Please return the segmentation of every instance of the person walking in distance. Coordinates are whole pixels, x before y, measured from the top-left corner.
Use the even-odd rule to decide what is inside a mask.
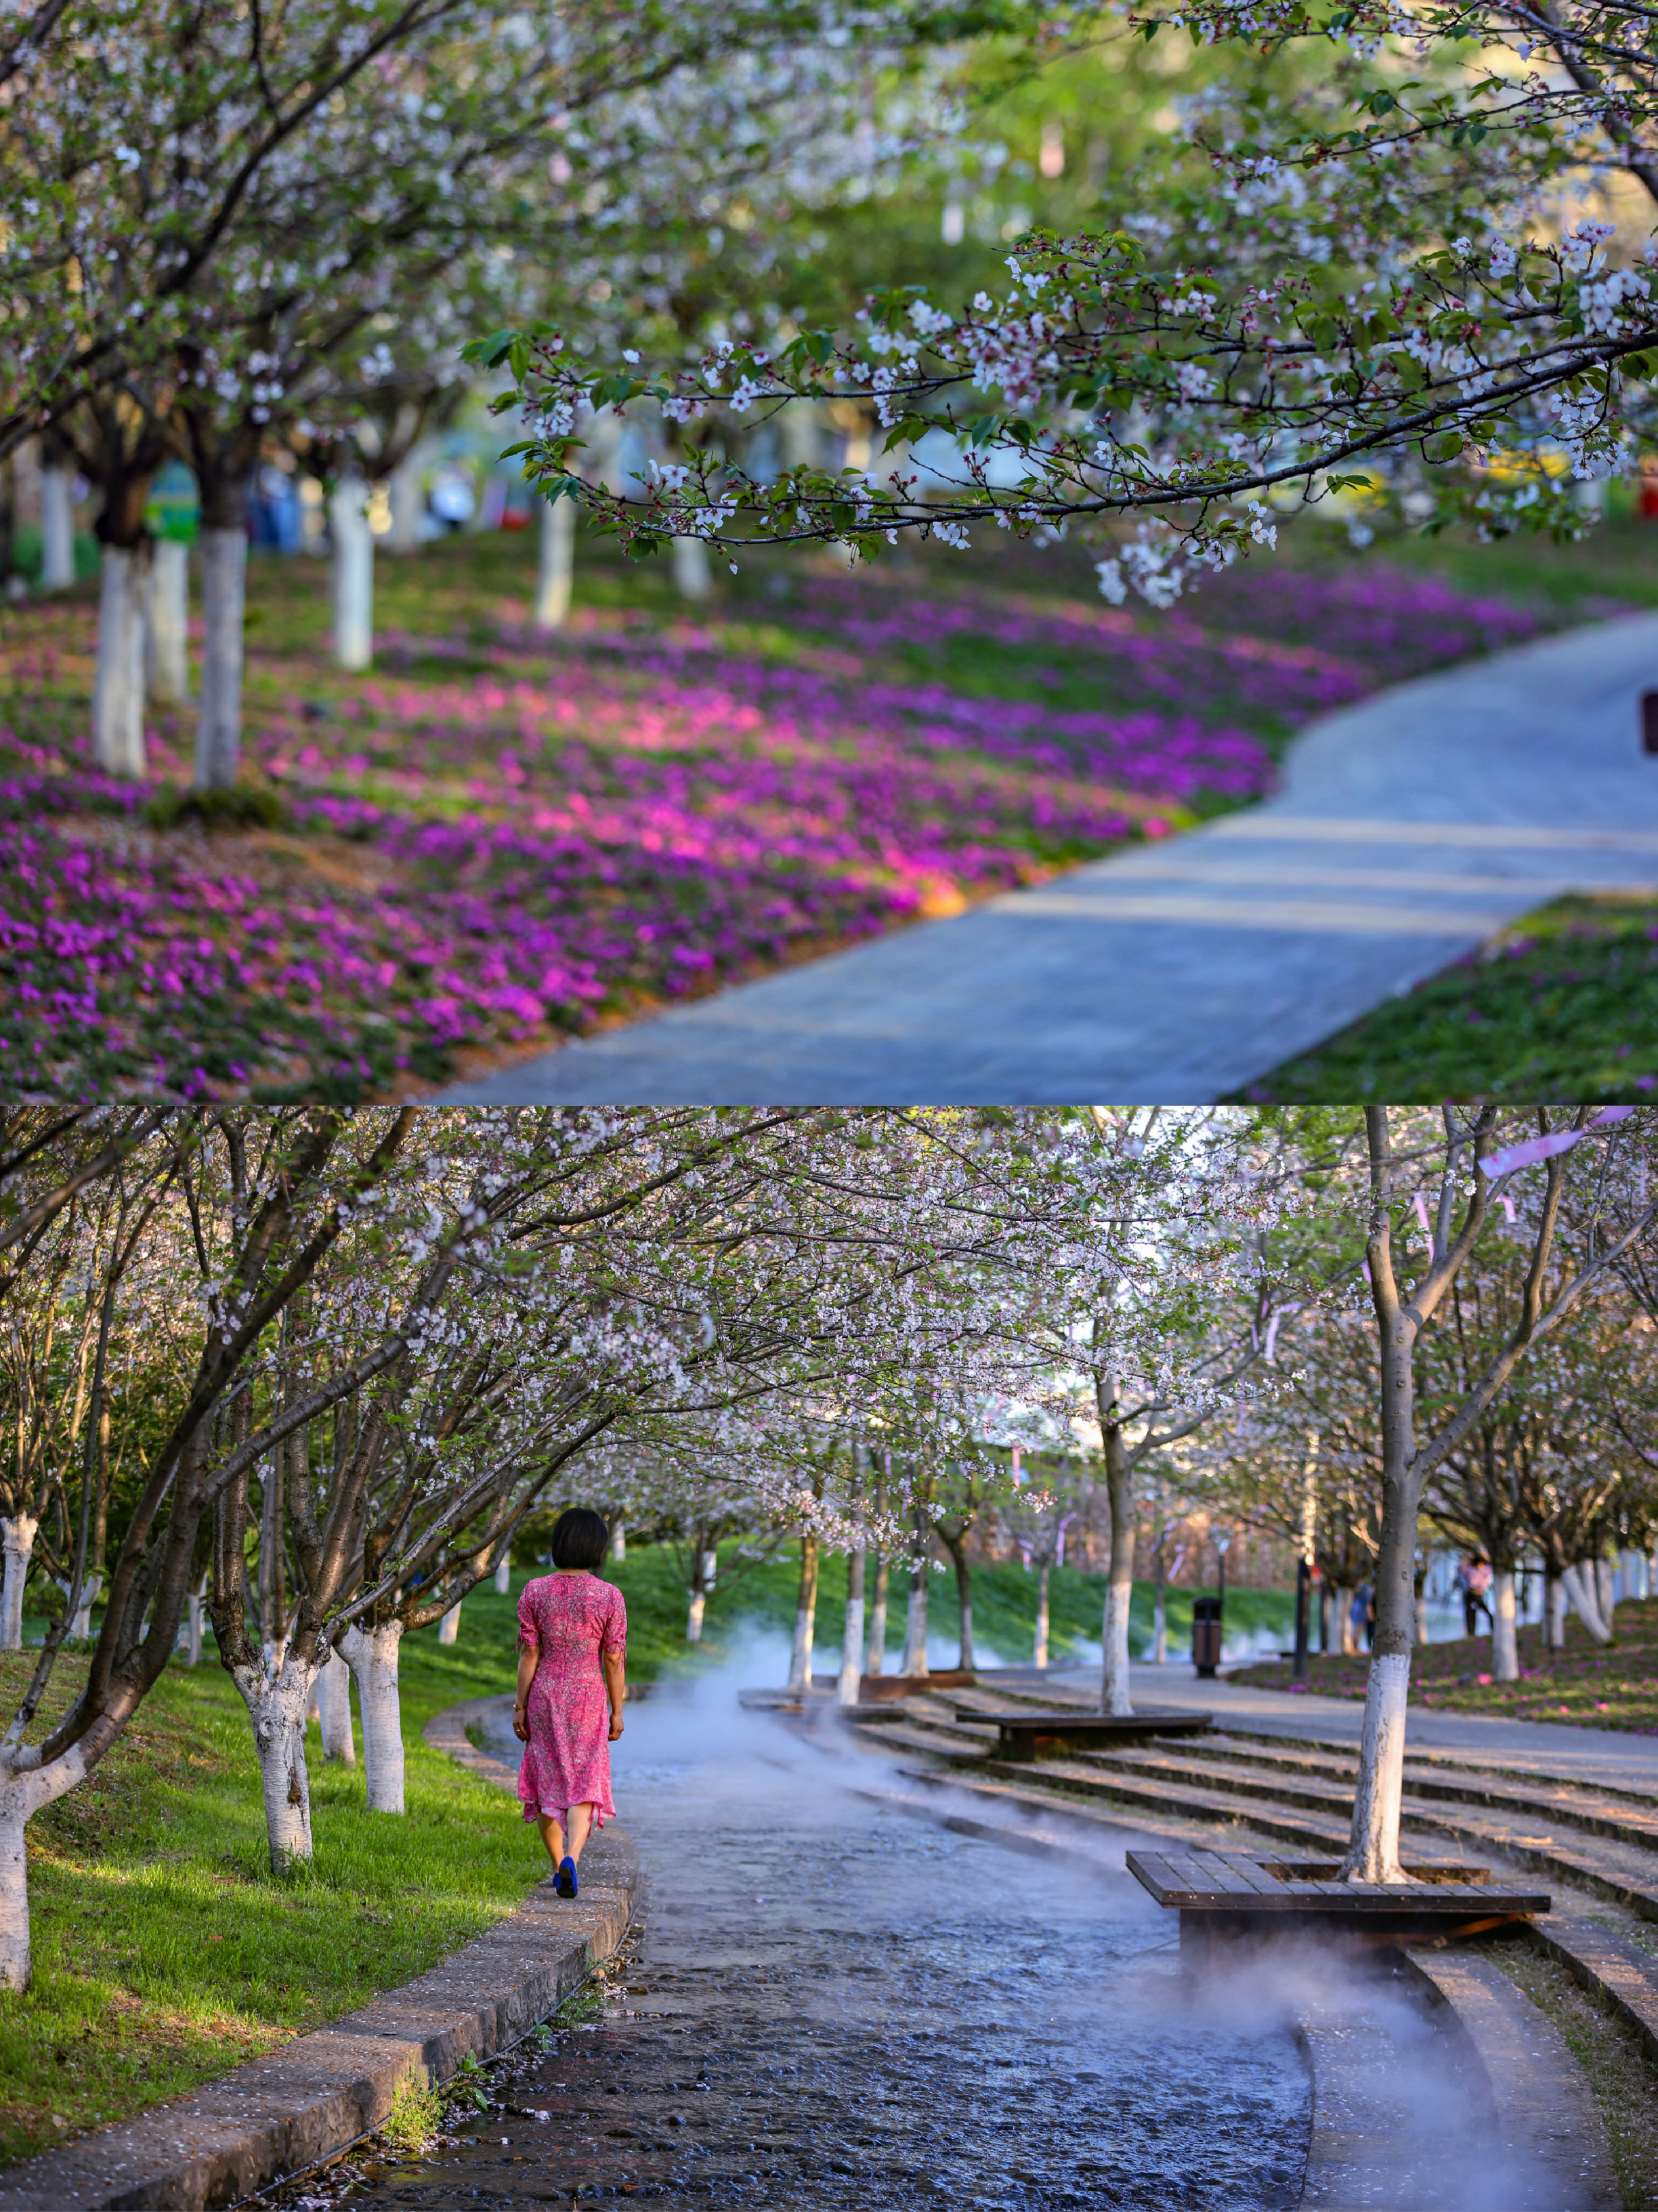
[[[609,1746],[624,1732],[626,1613],[621,1592],[596,1574],[609,1548],[610,1531],[601,1515],[575,1507],[561,1515],[552,1534],[553,1572],[527,1583],[519,1602],[519,1658],[513,1729],[525,1747],[517,1785],[526,1820],[536,1822],[555,1871],[557,1894],[568,1899],[578,1895],[580,1856],[591,1830],[613,1816]]]

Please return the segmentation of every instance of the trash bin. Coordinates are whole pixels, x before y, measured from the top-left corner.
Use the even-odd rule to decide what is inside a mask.
[[[1219,1597],[1199,1597],[1193,1601],[1192,1655],[1197,1674],[1199,1678],[1213,1679],[1221,1656],[1223,1630],[1223,1606]]]

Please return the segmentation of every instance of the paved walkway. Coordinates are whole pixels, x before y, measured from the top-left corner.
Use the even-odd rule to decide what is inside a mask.
[[[1592,626],[1394,689],[1303,732],[1277,798],[1163,846],[1140,847],[949,921],[917,927],[592,1039],[446,1095],[454,1102],[694,1103],[1201,1102],[1240,1087],[1455,957],[1536,904],[1569,889],[1658,887],[1658,762],[1638,749],[1637,694],[1658,682],[1658,614]]]

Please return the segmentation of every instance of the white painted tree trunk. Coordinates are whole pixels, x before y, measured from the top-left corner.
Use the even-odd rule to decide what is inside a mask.
[[[239,769],[244,643],[246,539],[243,528],[204,528],[199,539],[203,627],[194,781],[197,790],[224,789],[234,785]]]
[[[398,1662],[402,1625],[395,1620],[367,1632],[355,1626],[347,1630],[339,1644],[356,1686],[362,1733],[367,1803],[370,1809],[399,1815],[404,1813],[404,1748],[401,1728]]]
[[[94,1575],[87,1577],[82,1589],[81,1601],[67,1631],[68,1637],[76,1639],[87,1639],[91,1634],[91,1612],[101,1589],[102,1576]],[[66,1602],[73,1589],[72,1580],[55,1577],[58,1587],[63,1591]]]
[[[23,1513],[12,1517],[0,1517],[0,1544],[3,1544],[3,1580],[0,1582],[0,1651],[21,1650],[24,1594],[27,1577],[39,1526],[38,1518]]]
[[[355,1765],[355,1751],[350,1705],[351,1671],[336,1650],[317,1676],[316,1701],[324,1755],[327,1760],[349,1766]]]
[[[511,1569],[512,1565],[510,1551],[505,1553],[496,1565],[494,1579],[494,1588],[497,1594],[505,1596],[510,1595]]]
[[[1592,1565],[1575,1562],[1565,1567],[1561,1578],[1565,1600],[1582,1623],[1592,1641],[1603,1646],[1611,1644],[1611,1632],[1601,1614],[1594,1589]]]
[[[681,536],[672,540],[672,572],[675,586],[681,597],[695,602],[707,598],[711,589],[711,576],[707,546],[701,538]]]
[[[536,627],[549,630],[562,628],[568,617],[571,604],[575,528],[575,503],[567,497],[543,503],[539,537],[538,563],[534,617]]]
[[[203,1577],[199,1587],[189,1592],[187,1601],[187,1664],[193,1668],[200,1664],[203,1649],[204,1601],[207,1589],[207,1578]]]
[[[618,1565],[626,1563],[627,1546],[625,1525],[622,1516],[618,1514],[612,1523],[610,1551],[612,1562]]]
[[[461,1605],[457,1603],[446,1611],[441,1618],[439,1625],[438,1641],[440,1645],[452,1646],[457,1643],[461,1614]]]
[[[1338,1585],[1333,1591],[1333,1601],[1336,1611],[1338,1647],[1341,1656],[1354,1656],[1357,1649],[1352,1623],[1352,1606],[1353,1592],[1351,1588]]]
[[[917,1565],[911,1569],[907,1607],[905,1642],[901,1672],[905,1678],[925,1679],[929,1672],[927,1652],[930,1562],[923,1551]]]
[[[1130,1668],[1130,1626],[1135,1547],[1133,1487],[1120,1425],[1104,1421],[1105,1407],[1115,1406],[1114,1384],[1109,1395],[1102,1400],[1102,1424],[1105,1427],[1107,1486],[1111,1522],[1111,1548],[1102,1626],[1102,1711],[1114,1716],[1133,1713]]]
[[[1369,1871],[1355,1872],[1350,1862],[1348,1878],[1382,1881],[1398,1879],[1398,1841],[1411,1659],[1409,1653],[1374,1655],[1370,1661],[1352,1832],[1355,1839],[1365,1838],[1370,1863]]]
[[[424,460],[419,447],[392,471],[387,482],[390,526],[385,542],[389,550],[401,555],[419,551],[422,544],[421,524],[425,503],[420,481]]]
[[[818,1544],[814,1535],[802,1536],[799,1580],[788,1687],[804,1692],[811,1689],[812,1658],[815,1641],[815,1618],[818,1579]]]
[[[1155,1593],[1152,1662],[1160,1666],[1166,1664],[1168,1647],[1166,1595],[1163,1586],[1159,1585]]]
[[[1512,1570],[1495,1570],[1492,1586],[1493,1646],[1492,1674],[1497,1681],[1515,1681],[1520,1679],[1517,1649],[1517,1631],[1515,1577]]]
[[[337,665],[352,672],[367,668],[373,659],[374,542],[367,515],[367,486],[360,476],[346,476],[337,483],[330,501],[334,648]]]
[[[71,473],[65,466],[43,465],[40,474],[42,528],[42,590],[52,592],[68,588],[75,583],[74,529]]]
[[[1602,1556],[1594,1562],[1594,1588],[1602,1621],[1610,1637],[1614,1632],[1617,1595],[1614,1570],[1610,1560]]]
[[[106,545],[102,554],[97,651],[93,711],[93,751],[96,763],[112,775],[142,780],[146,771],[143,726],[143,644],[149,572],[148,547],[131,550]]]
[[[1644,1599],[1648,1595],[1646,1584],[1646,1562],[1643,1554],[1632,1549],[1625,1548],[1620,1552],[1620,1598],[1632,1601]]]
[[[688,1612],[686,1639],[689,1644],[699,1644],[701,1639],[706,1608],[706,1592],[698,1588],[691,1595]]]
[[[238,1667],[232,1674],[251,1717],[260,1768],[271,1870],[278,1875],[313,1856],[305,1741],[306,1713],[318,1668],[289,1643],[275,1665]]]
[[[872,1677],[884,1674],[885,1656],[890,1565],[884,1555],[874,1554],[875,1564],[874,1583],[869,1610],[869,1643],[865,1670]]]
[[[847,1586],[841,1665],[837,1682],[837,1700],[842,1707],[856,1705],[859,1701],[865,1619],[865,1589],[866,1556],[860,1548],[847,1554]]]
[[[188,660],[189,547],[182,543],[165,539],[157,543],[153,552],[148,635],[147,675],[149,697],[158,706],[176,707],[185,704],[190,696]]]
[[[1044,1670],[1048,1665],[1049,1653],[1050,1610],[1049,1583],[1051,1569],[1045,1561],[1038,1569],[1037,1604],[1035,1638],[1034,1665]]]
[[[46,1768],[39,1765],[38,1749],[19,1745],[0,1755],[0,1986],[20,1994],[28,1990],[32,1973],[26,1832],[27,1823],[35,1812],[65,1794],[84,1778],[87,1769],[78,1745]]]
[[[1551,1572],[1546,1575],[1545,1601],[1546,1639],[1548,1650],[1558,1652],[1564,1648],[1567,1600],[1566,1588],[1563,1578]]]

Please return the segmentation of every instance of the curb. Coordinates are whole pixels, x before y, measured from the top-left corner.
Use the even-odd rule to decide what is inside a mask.
[[[449,2079],[469,2054],[487,2060],[513,2043],[554,2011],[620,1943],[631,1917],[639,1876],[637,1850],[614,1824],[595,1836],[584,1858],[580,1899],[560,1900],[547,1879],[514,1911],[452,1957],[409,1984],[176,2101],[96,2131],[0,2173],[0,2209],[20,2212],[210,2212],[328,2160],[383,2123],[405,2081],[422,2087]],[[424,1739],[484,1778],[511,1788],[517,1779],[508,1764],[472,1747],[464,1729],[501,1700],[485,1698],[449,1709],[427,1725]]]

